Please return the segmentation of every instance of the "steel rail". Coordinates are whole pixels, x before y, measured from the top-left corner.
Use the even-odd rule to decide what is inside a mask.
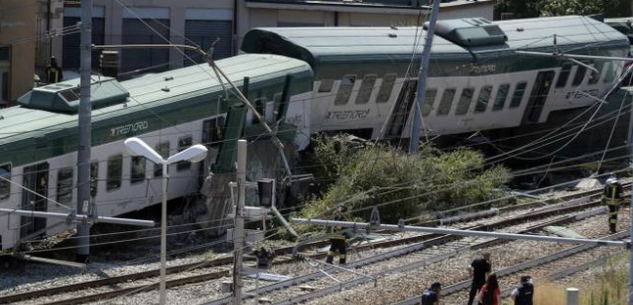
[[[369,275],[375,278],[383,277],[395,273],[400,273],[426,267],[427,266],[448,259],[465,251],[479,249],[492,246],[500,243],[511,242],[508,240],[496,239],[481,242],[477,242],[455,249],[447,249],[446,253],[437,254],[419,261],[388,269]],[[304,294],[300,296],[292,297],[273,304],[277,305],[290,305],[320,297],[339,291],[343,289],[350,288],[370,282],[364,278],[359,278],[343,282],[309,293]],[[579,213],[581,214],[565,216],[558,219],[546,222],[542,224],[535,225],[518,232],[521,233],[526,233],[538,230],[550,225],[554,225],[566,223],[570,221],[577,220],[596,215],[595,213]],[[600,209],[600,213],[605,213],[605,209]]]
[[[598,247],[598,245],[586,244],[567,249],[539,258],[520,263],[495,272],[500,277],[502,277],[510,275],[526,269],[549,263],[558,260]],[[442,294],[446,296],[468,288],[471,284],[471,280],[466,280],[442,289]],[[630,231],[624,231],[602,238],[604,241],[612,240],[618,240],[630,236]],[[416,305],[420,303],[420,296],[415,296],[403,301],[392,303],[392,305]]]
[[[441,235],[441,236],[427,241],[411,245],[389,252],[366,258],[346,264],[348,268],[360,267],[396,257],[405,255],[461,238],[463,237],[448,235]],[[485,224],[469,228],[470,230],[487,231],[494,228],[507,226],[529,220],[551,216],[563,212],[568,212],[586,209],[601,203],[597,200],[577,206],[565,206],[555,210],[549,210],[542,212],[534,212],[523,215],[519,215],[505,219],[489,224]],[[296,277],[288,280],[261,287],[256,291],[260,294],[299,285],[303,283],[324,277],[321,272],[316,272]],[[231,298],[223,298],[202,304],[207,305],[217,305],[228,304],[231,302]],[[547,222],[547,225],[572,221],[578,217],[576,215],[562,217],[558,222]],[[541,228],[540,224],[521,231],[521,233],[526,233]],[[325,270],[331,274],[335,271],[331,268]],[[253,290],[248,292],[252,295],[255,291]]]
[[[159,276],[159,269],[155,269],[131,274],[61,286],[15,294],[0,297],[0,304],[5,304],[33,299],[92,288],[114,285]],[[558,204],[562,206],[535,212],[528,213],[536,218],[551,213],[561,213],[588,208],[596,203],[584,203],[586,198],[590,198],[601,193],[602,189],[596,189],[542,200],[521,205],[500,208],[501,212],[532,208],[554,203],[555,201],[564,200],[569,201]],[[428,234],[380,242],[361,246],[357,250],[373,248],[384,248],[396,245],[425,242],[421,249],[414,245],[406,251],[402,255],[428,247],[448,242],[457,238],[443,236],[439,234]],[[204,263],[192,263],[167,268],[167,274],[172,274],[205,268],[216,267],[230,264],[234,261],[232,257],[223,257]],[[498,221],[494,226],[503,226],[521,220],[521,214],[505,220]],[[291,254],[293,247],[274,249],[277,256]],[[490,230],[490,225],[482,225],[468,228],[474,230]],[[319,247],[327,245],[327,240],[309,244],[310,247]],[[325,257],[326,253],[318,253],[309,256],[316,259]],[[291,263],[292,259],[274,262],[276,264]],[[431,226],[431,223],[424,223]]]

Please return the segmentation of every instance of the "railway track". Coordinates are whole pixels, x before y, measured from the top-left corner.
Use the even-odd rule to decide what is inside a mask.
[[[143,272],[58,287],[0,297],[0,304],[5,304],[20,301],[36,299],[42,297],[107,286],[114,286],[119,284],[157,277],[159,273],[158,269]],[[562,204],[558,207],[507,218],[493,223],[471,227],[468,229],[477,230],[489,230],[505,226],[528,219],[536,219],[547,216],[586,209],[599,204],[596,200],[586,201],[593,197],[600,194],[600,190],[592,190],[565,196],[557,200],[571,200],[571,204]],[[382,248],[411,243],[422,243],[423,247],[437,246],[455,239],[457,237],[442,236],[435,234],[427,234],[400,239],[387,241],[361,246],[359,250],[374,248]],[[52,304],[77,304],[90,301],[107,299],[126,294],[150,290],[157,288],[152,284],[141,287],[132,287],[109,292],[60,301]],[[232,263],[232,257],[226,257],[207,262],[187,264],[168,268],[168,274],[174,274],[204,268],[214,268],[226,266]],[[212,272],[187,278],[172,280],[168,285],[172,287],[216,279],[228,275],[226,270],[216,270]],[[277,255],[287,255],[292,251],[292,247],[276,249]],[[536,206],[542,206],[544,202],[535,202],[528,205],[523,205],[522,208],[530,208]],[[325,254],[316,253],[309,256],[314,259],[322,258]],[[276,264],[291,263],[292,259],[284,258]],[[417,251],[420,244],[415,244],[407,251]],[[311,247],[318,247],[324,245],[324,242],[310,244]],[[500,210],[516,210],[515,206]],[[565,221],[571,221],[572,217]]]
[[[565,259],[573,258],[584,252],[597,248],[597,245],[592,245],[587,244],[577,246],[560,251],[541,257],[520,263],[495,271],[500,282],[508,282],[508,277],[519,272],[532,268],[538,267],[542,268],[547,267],[553,263]],[[571,267],[556,271],[546,276],[548,278],[553,280],[562,278],[587,269],[593,266],[603,263],[608,260],[610,256],[602,256],[597,259],[590,260],[589,262],[579,264],[575,264]],[[442,297],[444,299],[459,292],[464,292],[470,288],[471,280],[466,280],[442,288]],[[626,230],[600,239],[607,240],[621,240],[630,236],[630,231]],[[392,305],[416,305],[420,303],[420,296],[416,295],[405,300],[393,303]],[[503,291],[502,297],[508,297],[512,289]],[[512,285],[505,285],[505,287],[512,287]],[[618,254],[622,254],[621,250]]]
[[[427,241],[407,246],[396,250],[366,258],[348,264],[346,268],[353,268],[357,271],[361,268],[399,257],[413,255],[420,256],[416,263],[403,265],[378,274],[372,274],[368,277],[363,277],[330,285],[311,293],[291,297],[273,304],[292,304],[312,299],[324,295],[338,291],[344,288],[353,287],[364,283],[371,282],[373,278],[380,277],[396,272],[408,271],[445,260],[459,253],[470,250],[488,247],[505,242],[501,240],[488,239],[484,241],[476,238],[465,238],[443,235]],[[579,210],[580,205],[586,209],[591,207],[597,203],[593,201],[573,207],[567,206],[541,212],[534,212],[505,219],[493,223],[471,228],[471,230],[485,230],[498,229],[522,223],[526,221],[551,217],[559,213],[568,213]],[[313,283],[327,276],[321,272],[315,272],[306,275],[298,276],[289,280],[262,287],[256,290],[247,291],[248,296],[270,293],[277,290],[285,290],[309,282]],[[604,208],[598,209],[574,215],[567,215],[519,230],[515,230],[516,233],[526,233],[539,230],[546,226],[563,224],[606,212]],[[230,303],[229,297],[206,303],[204,305],[217,305]],[[331,268],[324,270],[330,274],[341,273]]]

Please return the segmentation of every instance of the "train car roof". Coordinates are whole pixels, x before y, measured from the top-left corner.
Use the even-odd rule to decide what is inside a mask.
[[[93,146],[132,136],[134,128],[128,125],[141,121],[148,122],[149,126],[141,131],[150,131],[226,112],[230,104],[238,100],[233,98],[230,102],[222,102],[219,97],[225,94],[213,71],[206,63],[145,76],[130,80],[119,82],[110,78],[93,76],[92,93],[94,100],[112,93],[121,96],[121,90],[129,95],[115,103],[111,101],[92,111]],[[70,102],[75,96],[65,101],[71,106],[61,109],[55,104],[71,95],[69,91],[79,92],[79,80],[71,80],[36,88],[19,99],[20,106],[0,110],[0,162],[28,163],[30,159],[37,160],[39,152],[55,155],[76,150],[77,137],[78,115],[71,104],[78,103],[78,99]],[[250,78],[250,90],[261,92],[268,90],[281,91],[280,79],[284,80],[287,74],[292,74],[294,78],[291,93],[310,91],[312,83],[312,70],[305,62],[287,57],[265,54],[247,54],[216,61],[217,65],[240,87],[245,76]],[[12,156],[20,161],[7,159],[14,148],[18,149],[39,146],[57,150],[42,149],[30,156]],[[55,147],[50,142],[60,140],[64,148]],[[266,88],[274,83],[276,88]],[[126,133],[121,133],[121,126]]]
[[[596,20],[581,16],[555,17],[491,22],[481,18],[473,18],[446,20],[439,20],[433,43],[431,59],[435,61],[447,61],[470,60],[478,56],[504,56],[516,56],[513,50],[551,51],[554,44],[553,34],[557,35],[557,43],[560,50],[581,50],[588,47],[607,48],[629,46],[626,37],[612,28]],[[411,61],[413,46],[417,44],[416,53],[419,57],[426,32],[418,27],[321,27],[319,28],[258,28],[247,32],[241,49],[247,53],[257,53],[270,52],[305,60],[317,71],[319,66],[340,61],[343,59],[369,62],[377,60],[392,61]],[[499,40],[505,34],[504,41]]]

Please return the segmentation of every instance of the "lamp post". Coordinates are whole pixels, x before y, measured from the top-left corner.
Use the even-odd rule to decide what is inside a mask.
[[[197,162],[201,161],[206,157],[207,149],[204,145],[199,144],[192,146],[187,149],[165,159],[142,140],[137,138],[128,138],[124,143],[127,151],[133,156],[142,156],[156,164],[161,164],[163,177],[161,231],[161,254],[160,277],[160,295],[159,304],[163,305],[166,304],[166,246],[167,224],[167,196],[168,174],[168,165],[182,161]]]

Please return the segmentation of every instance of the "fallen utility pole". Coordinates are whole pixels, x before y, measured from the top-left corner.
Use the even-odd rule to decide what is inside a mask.
[[[92,60],[91,47],[92,41],[91,37],[92,33],[92,0],[83,0],[81,3],[81,45],[80,58],[81,62],[80,69],[80,95],[79,116],[78,121],[79,137],[77,161],[77,213],[87,213],[91,198],[90,189],[91,135],[91,68]],[[86,222],[82,222],[77,225],[77,229],[78,235],[75,261],[85,263],[89,260],[90,238],[90,225]]]
[[[127,225],[143,226],[148,227],[155,227],[155,221],[112,217],[102,216],[93,216],[82,214],[67,213],[45,212],[40,211],[24,210],[0,208],[0,213],[13,214],[23,216],[43,218],[52,218],[65,219],[71,221],[88,224],[97,222],[104,223]]]
[[[292,218],[290,222],[316,225],[333,226],[359,229],[378,229],[395,230],[439,234],[468,236],[483,237],[503,239],[541,241],[580,244],[591,244],[601,246],[616,246],[630,248],[630,241],[610,241],[598,239],[585,239],[557,237],[511,233],[492,232],[452,229],[445,229],[433,227],[425,227],[404,225],[378,224],[373,225],[369,223],[323,220],[315,219]]]
[[[426,82],[428,74],[428,69],[431,50],[435,28],[441,1],[435,0],[433,2],[429,24],[426,33],[425,43],[423,49],[419,73],[417,96],[417,102],[414,107],[414,118],[411,131],[409,153],[414,154],[419,151],[419,147],[420,129],[423,124],[422,111],[425,100]]]

